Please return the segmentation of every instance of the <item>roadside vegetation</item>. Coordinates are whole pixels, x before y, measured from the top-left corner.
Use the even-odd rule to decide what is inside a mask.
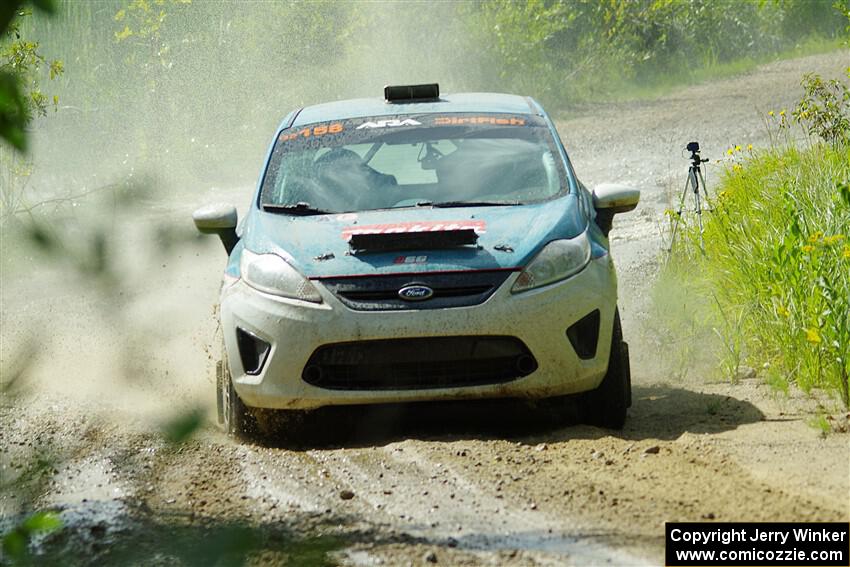
[[[795,109],[770,111],[765,118],[773,141],[769,148],[731,146],[727,152],[727,165],[704,217],[705,229],[701,237],[697,224],[690,221],[681,240],[677,240],[657,284],[657,307],[671,324],[669,333],[690,337],[690,341],[672,345],[674,349],[698,339],[703,345],[713,344],[723,374],[732,379],[742,376],[741,367],[752,368],[779,389],[824,390],[849,408],[848,381],[850,374],[850,92],[845,81],[806,75],[801,82],[805,93]],[[717,336],[714,342],[698,335],[709,332]]]
[[[567,108],[576,104],[642,96],[655,96],[675,86],[744,71],[770,59],[833,49],[840,45],[845,21],[841,16],[850,6],[846,0],[778,0],[762,2],[741,2],[737,0],[649,1],[622,1],[606,2],[575,0],[570,2],[488,2],[469,10],[471,27],[487,35],[494,31],[497,39],[488,50],[491,66],[498,70],[488,87],[532,93],[550,108]]]

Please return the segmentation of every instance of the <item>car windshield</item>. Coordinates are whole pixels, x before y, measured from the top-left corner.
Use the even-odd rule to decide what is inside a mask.
[[[316,214],[420,206],[472,206],[478,204],[513,205],[551,199],[566,189],[566,175],[548,127],[541,117],[526,115],[477,114],[427,114],[353,119],[307,125],[283,130],[276,143],[262,186],[260,205],[266,210],[299,214]]]

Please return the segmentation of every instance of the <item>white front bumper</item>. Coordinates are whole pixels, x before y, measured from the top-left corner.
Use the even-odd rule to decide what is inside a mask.
[[[467,307],[397,311],[355,311],[345,306],[317,281],[324,303],[316,304],[282,298],[258,292],[240,281],[222,291],[221,314],[226,350],[236,392],[248,406],[281,409],[308,409],[331,405],[405,402],[410,401],[512,397],[541,398],[587,391],[598,386],[607,369],[616,299],[616,277],[609,255],[594,260],[580,273],[562,282],[516,295],[509,292],[519,273],[513,273],[483,304]],[[316,387],[302,380],[302,371],[313,352],[322,345],[352,341],[446,336],[499,335],[516,337],[526,345],[537,362],[537,370],[526,376],[503,384],[416,390],[333,390]],[[600,335],[595,357],[584,361],[577,356],[566,335],[566,329],[596,309],[600,310]],[[236,326],[261,338],[271,344],[269,355],[259,375],[245,374],[237,347]]]

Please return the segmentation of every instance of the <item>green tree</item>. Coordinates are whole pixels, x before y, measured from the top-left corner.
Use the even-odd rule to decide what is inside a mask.
[[[42,91],[41,84],[45,70],[51,81],[64,72],[61,60],[47,60],[41,52],[39,43],[23,37],[20,26],[21,19],[31,15],[31,11],[25,7],[26,0],[8,0],[0,9],[0,140],[6,144],[0,142],[0,225],[4,223],[15,214],[22,201],[25,187],[32,169],[32,163],[24,153],[27,147],[27,127],[34,117],[46,115],[49,106],[58,107],[58,96],[49,97]],[[39,9],[49,14],[56,11],[52,1],[40,0],[32,3]]]
[[[39,84],[39,72],[46,65],[49,69],[49,75],[51,79],[61,74],[63,69],[61,61],[56,60],[48,62],[39,51],[39,44],[22,38],[17,18],[29,15],[29,10],[25,9],[26,4],[31,3],[38,9],[49,14],[56,12],[53,0],[6,0],[0,7],[0,139],[4,140],[20,151],[26,150],[26,127],[34,115],[47,113],[48,97],[41,90]],[[54,96],[53,105],[57,104],[58,100]]]

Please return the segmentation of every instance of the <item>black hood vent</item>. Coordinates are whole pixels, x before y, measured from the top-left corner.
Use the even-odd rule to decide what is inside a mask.
[[[362,234],[355,234],[351,236],[349,243],[351,250],[355,253],[384,252],[414,250],[429,250],[453,248],[477,245],[478,235],[474,229],[458,229],[455,230],[396,233]]]

